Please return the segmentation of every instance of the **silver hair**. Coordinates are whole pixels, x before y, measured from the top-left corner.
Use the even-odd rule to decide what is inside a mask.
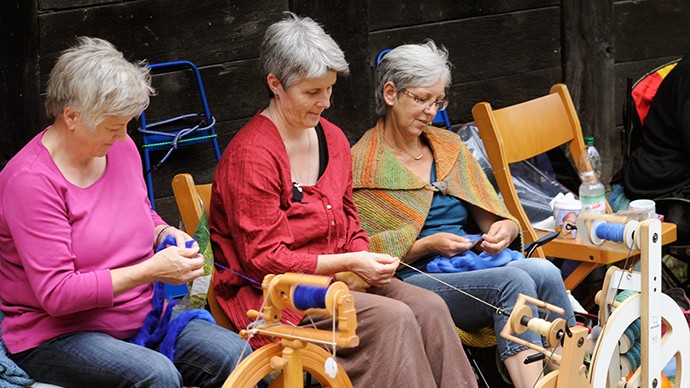
[[[334,71],[339,75],[349,75],[349,67],[343,52],[338,45],[323,29],[319,24],[309,17],[300,17],[290,12],[284,12],[284,19],[269,26],[265,33],[260,52],[260,62],[264,78],[269,74],[274,74],[286,90],[295,83],[304,79],[325,77],[329,71]]]
[[[86,127],[94,128],[108,116],[136,117],[149,105],[149,96],[154,94],[148,69],[143,61],[137,64],[129,62],[111,43],[102,39],[89,37],[79,37],[76,45],[62,52],[50,74],[47,86],[47,93],[45,105],[48,115],[55,117],[61,114],[67,106],[78,112]]]
[[[383,89],[385,84],[390,81],[400,90],[412,87],[425,87],[433,85],[441,79],[444,83],[444,88],[448,88],[451,82],[451,65],[448,59],[448,51],[442,46],[438,47],[431,39],[421,44],[408,44],[399,46],[384,55],[376,70],[376,82],[375,89],[376,111],[377,115],[382,116],[386,114],[387,106],[383,97]]]

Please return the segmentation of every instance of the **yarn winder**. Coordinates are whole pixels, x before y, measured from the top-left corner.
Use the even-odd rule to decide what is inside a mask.
[[[256,386],[262,379],[272,373],[280,373],[271,386],[278,386],[288,388],[302,388],[304,371],[308,372],[319,381],[323,387],[350,388],[352,384],[343,368],[335,363],[335,356],[330,354],[319,345],[350,348],[359,345],[359,339],[355,333],[357,322],[353,296],[345,283],[338,281],[332,283],[330,277],[289,273],[279,275],[267,275],[262,283],[264,302],[261,311],[251,310],[247,313],[249,317],[256,319],[255,324],[246,330],[240,330],[240,336],[246,339],[256,334],[268,335],[281,341],[259,348],[238,365],[223,386],[227,388],[248,388]],[[334,323],[333,331],[287,325],[280,322],[281,311],[286,308],[292,308],[304,314],[318,314],[332,317],[337,324],[337,331]]]
[[[598,215],[581,213],[577,222],[578,238],[589,244],[616,244],[621,249],[639,249],[641,258],[641,272],[635,272],[613,267],[607,273],[603,288],[597,296],[602,330],[592,356],[591,366],[588,375],[583,364],[587,329],[583,327],[566,328],[564,322],[557,320],[550,322],[532,317],[527,302],[551,311],[559,311],[558,307],[521,295],[508,322],[501,333],[504,338],[523,344],[551,358],[561,368],[548,374],[538,381],[535,387],[551,388],[588,387],[635,387],[652,388],[661,387],[662,370],[671,359],[675,359],[676,377],[674,387],[688,387],[690,380],[690,335],[687,322],[675,302],[661,291],[661,224],[659,220],[629,221],[624,217],[612,215]],[[622,338],[628,338],[626,348],[630,348],[629,333],[639,319],[639,367],[621,357]],[[527,343],[513,335],[530,329],[546,337],[549,346],[555,348],[560,343],[563,347],[561,356],[539,346]],[[627,298],[620,297],[620,290],[627,290]],[[634,372],[628,374],[626,368]]]

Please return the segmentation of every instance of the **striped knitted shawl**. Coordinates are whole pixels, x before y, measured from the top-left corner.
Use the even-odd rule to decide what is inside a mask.
[[[353,193],[361,224],[370,236],[372,251],[386,253],[403,258],[417,238],[428,215],[435,187],[421,179],[402,164],[384,145],[383,135],[384,119],[381,117],[374,128],[366,132],[352,149],[353,159]],[[462,142],[458,135],[450,131],[428,126],[422,134],[432,149],[436,165],[436,180],[447,182],[449,194],[497,215],[518,222],[510,214],[500,199],[471,153]]]

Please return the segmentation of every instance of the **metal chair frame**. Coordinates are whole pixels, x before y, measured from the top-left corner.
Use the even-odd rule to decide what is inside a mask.
[[[173,151],[179,147],[205,142],[212,142],[216,158],[219,162],[221,154],[215,131],[215,119],[211,114],[199,70],[192,62],[185,60],[174,61],[155,63],[146,66],[152,71],[163,69],[188,68],[193,72],[203,108],[203,112],[185,114],[175,117],[151,123],[147,122],[146,111],[142,112],[138,131],[142,133],[142,147],[144,155],[144,166],[149,199],[154,210],[155,208],[152,175],[153,170],[158,169],[167,159]],[[171,129],[157,131],[151,128],[164,125],[171,125],[181,121],[196,118],[200,118],[194,126],[176,125]],[[150,152],[157,150],[169,150],[157,165],[151,166]]]

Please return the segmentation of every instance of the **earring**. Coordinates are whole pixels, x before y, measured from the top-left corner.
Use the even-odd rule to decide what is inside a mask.
[[[392,106],[393,104],[393,102],[389,100],[388,102],[387,100],[387,105]]]

